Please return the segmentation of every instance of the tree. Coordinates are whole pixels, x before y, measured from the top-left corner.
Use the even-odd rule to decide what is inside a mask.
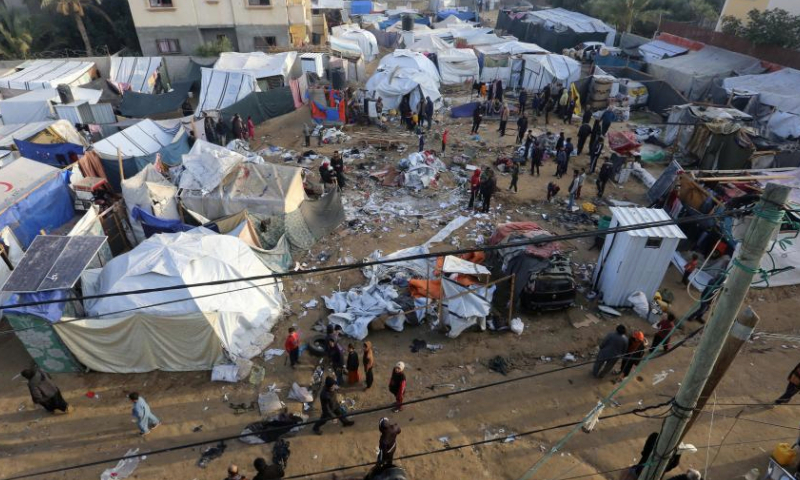
[[[60,14],[73,17],[78,30],[83,41],[87,56],[92,55],[92,46],[84,21],[84,17],[88,9],[104,18],[113,29],[114,22],[99,6],[103,0],[41,0],[41,9],[53,8]]]
[[[655,23],[663,12],[665,11],[655,8],[653,0],[590,0],[590,10],[592,14],[602,19],[608,23],[614,24],[617,30],[631,33],[634,21],[650,22]]]
[[[0,7],[0,56],[6,59],[10,59],[27,58],[31,50],[33,38],[30,32],[31,24],[30,17],[15,10],[10,10]]]
[[[754,9],[748,12],[747,22],[743,22],[735,17],[727,16],[722,18],[722,32],[745,38],[755,45],[772,45],[790,49],[800,48],[800,16],[793,15],[782,9],[773,9],[761,11]]]
[[[231,41],[226,35],[213,42],[207,42],[198,47],[195,51],[195,55],[203,57],[213,57],[218,56],[222,53],[232,51],[233,47]]]

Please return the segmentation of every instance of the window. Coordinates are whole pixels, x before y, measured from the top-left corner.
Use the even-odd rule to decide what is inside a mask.
[[[645,248],[660,248],[662,243],[663,238],[649,237],[646,242]]]
[[[150,7],[153,8],[172,8],[174,7],[173,2],[173,0],[149,0]]]
[[[249,6],[269,6],[271,5],[270,0],[247,0]]]
[[[162,54],[172,54],[181,53],[180,45],[178,39],[160,39],[156,41],[158,52]]]
[[[265,51],[272,47],[277,46],[277,41],[275,36],[258,36],[254,38],[254,49],[258,51]]]

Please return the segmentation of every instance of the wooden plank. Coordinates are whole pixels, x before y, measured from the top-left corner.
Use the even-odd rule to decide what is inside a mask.
[[[719,177],[709,177],[697,178],[696,181],[709,182],[716,182],[739,181],[758,181],[767,180],[788,179],[792,179],[794,176],[786,175],[767,175],[765,176],[741,176]]]

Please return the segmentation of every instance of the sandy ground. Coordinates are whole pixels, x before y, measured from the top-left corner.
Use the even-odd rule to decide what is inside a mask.
[[[211,383],[209,372],[116,375],[93,373],[57,376],[56,380],[76,411],[69,416],[52,416],[31,404],[25,384],[17,374],[31,360],[14,335],[0,335],[2,389],[0,393],[0,476],[5,477],[115,457],[137,447],[141,452],[238,434],[246,424],[260,419],[255,411],[236,416],[225,401],[250,403],[273,382],[286,394],[293,381],[307,386],[311,380],[313,357],[304,356],[300,367],[292,371],[280,357],[264,363],[267,373],[262,385]],[[388,404],[393,399],[386,388],[392,365],[400,359],[407,364],[409,400],[441,393],[433,384],[452,383],[457,391],[503,378],[487,368],[487,359],[499,354],[509,357],[515,367],[508,377],[556,369],[567,351],[589,359],[599,339],[620,322],[652,335],[652,327],[631,315],[576,330],[572,325],[597,306],[579,295],[578,306],[566,311],[546,313],[515,312],[526,324],[522,334],[467,331],[457,339],[448,339],[424,325],[399,332],[384,330],[369,333],[376,349],[376,386],[369,392],[349,387],[342,391],[359,409]],[[443,436],[450,445],[479,441],[503,428],[506,435],[581,419],[614,384],[590,378],[589,367],[583,367],[411,406],[392,416],[401,426],[398,456],[443,448]],[[397,163],[402,153],[370,151],[365,159],[350,163],[345,201],[349,211],[362,222],[341,227],[298,260],[312,267],[365,258],[377,248],[387,252],[424,243],[454,215],[467,214],[465,197],[453,172],[443,173],[439,190],[414,194],[377,185],[367,172]],[[793,407],[760,408],[719,405],[713,414],[705,413],[685,439],[700,449],[695,455],[685,455],[681,467],[708,468],[708,478],[733,479],[757,467],[763,472],[775,443],[795,439],[797,420]],[[634,463],[646,436],[659,428],[660,420],[630,415],[601,422],[592,434],[577,433],[534,477],[538,479],[617,478],[620,472],[606,473]],[[569,431],[562,429],[497,443],[400,461],[413,478],[463,478],[516,479]],[[797,363],[799,340],[758,338],[746,346],[716,393],[719,404],[771,402],[784,390],[786,373]],[[546,164],[540,177],[521,174],[518,195],[506,191],[510,178],[501,174],[492,214],[475,216],[438,249],[451,248],[453,236],[461,246],[470,246],[486,226],[510,220],[532,220],[557,233],[593,229],[591,224],[564,222],[562,203],[545,204],[545,184],[553,179],[554,165]],[[289,438],[292,453],[286,475],[299,475],[375,459],[378,419],[389,411],[356,417],[356,426],[346,430],[335,424],[326,425],[320,438],[307,428]],[[195,466],[205,445],[148,456],[134,473],[137,479],[219,479],[229,463],[237,463],[251,477],[254,457],[271,458],[271,446],[251,446],[231,440],[223,457],[212,462],[206,470]],[[694,351],[695,339],[666,357],[654,361],[616,397],[620,406],[606,409],[609,414],[663,402],[674,395]],[[297,324],[306,338],[314,334],[312,324],[327,315],[323,307],[305,311],[302,305],[312,299],[365,282],[359,271],[286,281],[285,290],[293,312],[276,327],[278,348],[288,325]],[[499,155],[510,151],[515,133],[499,139],[496,122],[486,121],[480,130],[485,146],[468,138],[470,119],[454,120],[440,116],[429,137],[429,146],[439,145],[434,138],[446,125],[451,139],[445,163],[458,153],[473,148],[479,153],[473,164],[488,165]],[[791,305],[798,306],[796,287],[752,291],[748,300],[761,317],[760,331],[794,335],[799,333]],[[310,120],[306,108],[259,126],[262,142],[302,151],[301,124]],[[370,216],[357,211],[371,196],[386,196],[438,212],[421,219],[394,215]],[[145,396],[164,425],[144,440],[136,435],[126,394],[135,390]],[[633,178],[623,186],[608,184],[606,197],[644,203],[644,187]],[[673,310],[682,315],[692,304],[672,267],[663,284],[677,295]],[[597,254],[588,239],[571,242],[574,263],[594,262]],[[108,464],[38,478],[80,479],[97,478]],[[411,353],[409,346],[415,337],[445,346],[438,352]],[[359,146],[359,127],[351,127],[351,144],[311,147],[325,155],[343,147]],[[394,125],[384,136],[415,147],[416,141]],[[548,127],[574,137],[577,125],[563,126],[560,121]],[[592,200],[595,194],[593,176],[584,185],[584,200]],[[436,208],[448,195],[455,195],[459,205]],[[571,163],[582,167],[589,161],[584,154]],[[654,385],[654,374],[667,373],[666,379]],[[570,179],[561,179],[562,200]],[[323,263],[316,260],[322,251],[331,256]],[[694,323],[685,326],[684,334],[700,326]],[[607,214],[607,207],[598,202],[599,214]],[[99,394],[94,400],[86,397],[88,390]],[[345,472],[354,475],[365,473],[358,469]],[[294,412],[300,405],[287,400]]]

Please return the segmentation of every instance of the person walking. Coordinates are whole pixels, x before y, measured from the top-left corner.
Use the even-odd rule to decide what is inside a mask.
[[[294,327],[289,327],[288,331],[289,333],[285,341],[284,347],[288,354],[290,365],[293,369],[299,362],[300,342],[299,334]]]
[[[568,169],[569,162],[574,151],[574,147],[571,140],[571,136],[570,138],[567,138],[564,144],[564,150],[566,155],[566,159],[565,172],[567,167]]]
[[[610,107],[605,110],[601,116],[602,124],[602,135],[605,136],[609,130],[611,123],[615,120],[616,116]]]
[[[500,113],[499,129],[498,130],[500,133],[500,137],[506,136],[505,135],[507,123],[509,116],[509,110],[506,104],[504,102],[501,106]]]
[[[586,172],[585,168],[581,168],[580,175],[579,173],[578,180],[578,186],[575,199],[579,200],[581,199],[582,187],[585,181],[586,177]]]
[[[371,388],[374,381],[373,371],[374,363],[374,353],[372,347],[371,341],[365,341],[363,345],[363,349],[362,360],[365,376],[365,391]]]
[[[519,115],[524,115],[527,104],[528,97],[528,93],[524,88],[520,90],[519,99]]]
[[[543,162],[544,150],[537,140],[534,141],[532,153],[531,158],[531,175],[534,175],[534,170],[536,175],[536,176],[540,176],[540,168]]]
[[[613,173],[613,166],[608,157],[601,167],[596,180],[597,193],[597,197],[600,198],[603,196],[605,187],[607,183],[610,179]]]
[[[354,385],[360,382],[359,374],[359,357],[355,349],[355,347],[351,342],[348,346],[348,354],[347,361],[346,365],[348,373],[348,385]]]
[[[517,132],[516,144],[521,144],[524,138],[524,136],[528,129],[528,119],[524,116],[520,116],[517,121],[518,133]]]
[[[314,433],[322,435],[321,427],[334,418],[338,418],[344,427],[353,426],[355,422],[347,417],[345,412],[336,400],[335,396],[336,382],[331,376],[327,376],[324,381],[324,386],[319,396],[321,408],[321,415],[319,420],[314,424],[313,429]]]
[[[603,340],[600,345],[600,350],[593,366],[592,375],[596,378],[602,378],[613,369],[619,357],[627,352],[628,344],[628,339],[626,335],[626,329],[624,325],[618,325],[615,331],[608,334]]]
[[[331,166],[335,172],[338,188],[341,192],[345,187],[346,179],[345,180],[344,169],[345,169],[344,165],[343,158],[339,152],[335,151],[331,160]]]
[[[556,150],[563,149],[566,139],[565,140],[565,135],[563,131],[561,131],[556,142],[555,148]]]
[[[697,267],[699,260],[699,254],[693,253],[690,260],[686,263],[683,270],[682,282],[685,286],[689,284],[689,278],[692,272],[694,272]]]
[[[445,129],[442,134],[441,147],[442,154],[444,154],[446,150],[447,140],[448,142],[449,129]]]
[[[401,432],[401,428],[395,423],[384,417],[379,422],[379,431],[381,434],[379,442],[379,451],[376,463],[376,468],[380,469],[393,465],[393,458],[397,448],[397,437]]]
[[[25,369],[19,374],[27,380],[28,387],[33,403],[41,406],[50,413],[54,413],[57,409],[64,413],[70,413],[74,410],[64,399],[59,389],[52,380],[49,374],[38,369]]]
[[[671,339],[667,337],[673,330],[675,327],[675,316],[671,313],[664,313],[656,326],[657,330],[653,337],[653,342],[651,347],[651,351],[659,349],[663,341],[664,352],[666,353],[670,351],[670,347]]]
[[[584,123],[579,127],[578,132],[577,155],[581,155],[587,139],[588,139],[591,134],[592,128],[588,123]]]
[[[510,171],[511,175],[511,182],[508,188],[509,191],[513,189],[514,193],[518,193],[518,189],[517,185],[519,174],[520,166],[518,162],[512,162]]]
[[[589,124],[591,120],[592,116],[592,108],[587,105],[584,110],[583,112],[582,119],[582,124]]]
[[[473,122],[471,132],[472,135],[477,134],[483,117],[483,106],[479,104],[473,112]]]
[[[311,131],[311,130],[307,123],[304,123],[303,126],[304,145],[306,148],[310,147]]]
[[[596,119],[593,125],[591,133],[590,132],[589,151],[591,152],[595,143],[600,136],[602,136],[602,129],[600,121]]]
[[[425,119],[428,124],[428,130],[430,130],[432,126],[432,122],[434,113],[434,104],[430,97],[426,97],[425,110]]]
[[[616,382],[621,381],[628,376],[633,369],[635,367],[640,363],[648,347],[646,339],[642,331],[634,331],[629,342],[626,356],[622,359],[620,375]]]
[[[535,93],[532,98],[531,102],[531,106],[532,114],[536,116],[540,116],[541,114],[541,97],[540,93]]]
[[[336,382],[338,386],[342,386],[344,383],[344,376],[345,362],[342,348],[335,340],[328,340],[328,347],[329,359],[336,378]]]
[[[786,404],[791,400],[793,396],[800,392],[800,362],[789,374],[787,378],[788,383],[785,392],[779,398],[775,400],[774,404]]]
[[[573,178],[570,184],[568,192],[569,192],[568,209],[571,213],[573,208],[575,199],[579,186],[579,172],[576,168],[573,173]]]
[[[556,171],[554,176],[560,179],[566,171],[566,155],[563,148],[558,148],[556,155]]]
[[[555,106],[555,102],[551,96],[545,103],[544,105],[545,125],[549,124],[549,119],[550,113],[554,110]]]
[[[600,136],[593,144],[590,154],[590,166],[589,164],[590,173],[594,174],[597,164],[599,159],[602,154],[604,147],[604,137]]]
[[[233,116],[232,122],[232,131],[235,139],[245,140],[245,128],[241,117],[238,113]]]
[[[481,169],[477,168],[473,173],[470,182],[470,200],[468,206],[469,210],[470,209],[474,208],[474,205],[477,194],[478,195],[481,183]]]
[[[490,208],[491,199],[497,188],[496,179],[492,170],[488,169],[486,172],[486,176],[485,180],[481,184],[482,208],[482,213],[488,213]]]
[[[249,140],[252,141],[255,139],[255,125],[253,121],[251,116],[248,116],[246,124],[247,130],[247,135]]]
[[[131,392],[128,396],[129,400],[133,403],[132,411],[132,415],[136,421],[141,436],[145,436],[161,425],[160,420],[153,414],[149,405],[137,392]]]
[[[220,118],[215,124],[215,131],[217,140],[220,146],[226,146],[228,142],[228,136],[229,130],[225,124],[227,123]]]
[[[572,125],[572,119],[576,105],[574,98],[570,98],[564,110],[563,114],[563,118],[564,124]]]
[[[419,139],[418,152],[421,152],[420,153],[424,151],[424,145],[425,143],[424,134],[423,132],[419,132],[418,137]]]
[[[392,411],[396,413],[403,410],[403,402],[406,385],[406,377],[404,372],[405,366],[404,362],[400,361],[395,366],[393,369],[388,389],[395,397],[395,407]]]
[[[523,157],[525,161],[527,161],[530,151],[532,145],[534,141],[534,137],[532,131],[533,130],[528,130],[527,133],[525,140],[525,146],[524,153]]]

